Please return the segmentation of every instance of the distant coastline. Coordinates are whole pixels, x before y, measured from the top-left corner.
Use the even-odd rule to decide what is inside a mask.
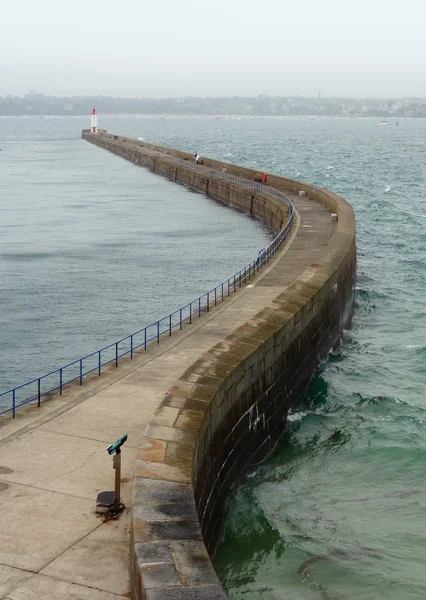
[[[110,112],[102,112],[102,117],[113,118],[123,118],[132,117],[144,119],[168,119],[172,118],[193,119],[199,119],[206,118],[222,120],[247,120],[260,118],[267,119],[278,119],[282,120],[286,119],[327,120],[331,119],[354,120],[377,120],[379,125],[381,120],[377,117],[368,115],[314,115],[310,114],[302,115],[270,115],[260,114],[244,115],[240,113],[229,114],[203,113],[194,114],[190,113],[128,113],[122,112],[118,113]],[[87,114],[65,114],[24,114],[6,115],[0,114],[0,119],[17,118],[27,118],[50,119],[67,117],[78,119],[88,119]],[[404,117],[388,117],[390,126],[400,120],[417,120],[426,119],[426,116]]]
[[[249,117],[254,116],[359,117],[374,117],[382,119],[397,118],[426,118],[426,98],[374,99],[328,98],[306,98],[301,96],[281,97],[264,96],[248,97],[212,97],[200,98],[196,97],[155,99],[147,98],[119,98],[104,96],[96,96],[54,97],[36,93],[30,93],[23,96],[0,96],[0,116],[79,116],[89,114],[95,105],[99,113],[118,115],[216,116],[220,117],[235,116]]]

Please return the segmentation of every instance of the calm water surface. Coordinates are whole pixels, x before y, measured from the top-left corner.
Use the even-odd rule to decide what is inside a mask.
[[[344,195],[354,205],[358,226],[358,266],[356,312],[351,329],[345,332],[341,350],[330,357],[313,381],[302,406],[290,416],[286,433],[272,456],[250,473],[233,492],[214,564],[231,600],[423,600],[426,597],[426,120],[400,120],[399,126],[378,127],[376,119],[101,118],[100,126],[124,134],[310,181]],[[16,154],[12,166],[27,149],[29,128],[36,126],[39,150],[50,146],[42,172],[53,189],[43,185],[40,196],[27,172],[29,162],[16,166],[15,182],[27,187],[20,200],[11,176],[6,186],[27,228],[11,234],[3,226],[8,211],[1,211],[1,280],[6,283],[7,295],[2,294],[1,337],[8,340],[8,357],[13,349],[18,361],[32,363],[36,372],[40,354],[53,344],[30,332],[49,332],[62,322],[62,337],[57,337],[52,357],[65,358],[64,348],[72,344],[78,354],[146,321],[144,311],[149,304],[152,316],[174,307],[227,275],[262,246],[265,234],[254,222],[181,189],[183,212],[176,208],[177,188],[173,187],[166,207],[162,205],[168,183],[75,139],[87,120],[72,119],[18,124],[25,135],[12,141],[18,122],[0,121],[0,133],[8,129],[12,142],[8,151]],[[176,219],[182,213],[182,239],[188,240],[188,226],[196,238],[197,259],[192,262],[195,286],[173,299],[166,293],[182,260],[187,270],[189,257],[179,252],[181,241],[174,241],[169,229],[179,229]],[[151,234],[139,224],[149,218],[145,209],[137,216],[128,214],[138,209],[141,200],[153,204],[161,219],[154,220],[151,243],[163,239],[161,268],[152,260],[153,277],[148,285],[144,264],[150,244],[140,238]],[[68,230],[59,204],[109,203],[99,212],[95,207],[71,209],[76,224]],[[33,245],[34,217],[42,228],[46,217],[62,220],[60,239],[54,238],[54,226],[48,227]],[[213,273],[218,257],[229,256],[229,236],[242,229],[241,239],[232,247],[232,260]],[[49,208],[31,217],[31,204],[23,198],[35,193],[38,207],[45,197]],[[209,228],[214,212],[201,222],[209,207],[218,211],[216,223],[224,229]],[[54,166],[63,151],[69,168],[63,173]],[[113,224],[107,240],[118,246],[96,246],[105,242],[105,221]],[[31,252],[41,258],[22,258],[28,238]],[[41,329],[33,315],[53,320]],[[0,156],[1,181],[4,189],[5,155]],[[14,326],[4,338],[5,324],[18,315]],[[57,127],[54,143],[43,127]],[[198,217],[190,216],[190,207],[203,206]],[[85,283],[69,284],[70,273]],[[134,227],[131,239],[142,247],[128,243],[129,228]],[[155,298],[155,305],[145,301],[143,293]],[[59,183],[68,181],[58,200]],[[173,210],[172,224],[166,225],[168,212]],[[86,256],[99,253],[94,265]],[[49,279],[51,265],[60,265]],[[64,287],[65,294],[55,292],[55,286]],[[93,212],[89,228],[84,218]],[[163,278],[163,287],[156,287],[157,278]],[[212,260],[206,250],[218,252]],[[89,316],[82,326],[80,318],[87,313]],[[28,283],[29,273],[34,273],[33,284]],[[10,210],[10,200],[0,205]]]
[[[63,118],[2,118],[0,122],[0,176],[1,188],[0,211],[0,393],[109,344],[143,327],[203,294],[252,260],[272,236],[262,223],[164,179],[79,139],[87,119]],[[138,122],[132,126],[136,134]],[[120,121],[113,124],[120,130]]]

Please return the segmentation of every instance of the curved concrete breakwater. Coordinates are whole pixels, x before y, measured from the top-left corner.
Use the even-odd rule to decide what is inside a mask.
[[[100,378],[89,378],[82,388],[72,384],[65,394],[28,411],[0,428],[0,488],[3,510],[0,525],[4,542],[0,551],[0,575],[5,568],[6,588],[0,588],[0,597],[21,600],[30,589],[34,597],[59,597],[60,593],[109,600],[130,594],[136,600],[217,600],[226,598],[209,559],[214,553],[228,489],[249,467],[266,457],[284,430],[287,412],[297,405],[318,364],[338,340],[351,307],[356,266],[355,221],[352,209],[342,198],[318,188],[268,174],[269,188],[284,191],[294,204],[297,216],[287,243],[270,263],[250,281],[240,281],[241,289],[198,320],[116,368],[107,370]],[[288,220],[288,207],[272,195],[262,193],[250,184],[260,181],[263,173],[209,159],[196,167],[190,154],[104,133],[83,132],[84,139],[263,220],[277,233]],[[108,523],[100,525],[93,513],[95,492],[111,486],[111,472],[104,455],[104,446],[126,430],[130,437],[123,453],[124,497],[127,508],[119,520],[130,519],[130,543]],[[124,584],[127,557],[131,561],[130,588]],[[242,179],[240,183],[227,180],[227,173]],[[81,446],[81,455],[75,459],[75,445]],[[35,505],[35,523],[28,516]],[[30,545],[36,530],[38,543]],[[338,213],[338,222],[331,219],[331,213]],[[308,197],[297,195],[303,189]]]
[[[318,258],[291,282],[280,282],[280,277],[290,266],[289,255],[281,257],[257,286],[275,288],[276,295],[249,320],[200,356],[168,391],[147,428],[143,449],[137,461],[133,490],[132,571],[133,597],[157,600],[169,598],[224,598],[211,564],[204,552],[203,541],[210,553],[214,553],[222,514],[229,488],[250,466],[261,460],[271,451],[283,430],[288,409],[296,406],[317,366],[338,340],[352,303],[356,267],[355,220],[351,207],[340,197],[309,185],[269,175],[268,184],[286,192],[305,191],[311,201],[317,202],[338,215],[338,225],[330,230],[330,238],[318,240]],[[284,221],[283,207],[271,198],[250,197],[244,189],[233,189],[197,170],[169,162],[168,155],[184,161],[193,159],[190,154],[122,138],[112,138],[106,133],[99,135],[82,134],[86,139],[135,162],[147,165],[153,170],[253,214],[278,232]],[[205,158],[205,167],[253,181],[260,181],[262,173]]]

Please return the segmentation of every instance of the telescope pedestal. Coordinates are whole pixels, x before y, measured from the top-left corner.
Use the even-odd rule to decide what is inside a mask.
[[[115,491],[103,491],[98,494],[96,502],[96,513],[119,512],[123,507],[120,501],[120,492],[121,470],[121,451],[119,447],[113,457],[113,467],[115,470]]]

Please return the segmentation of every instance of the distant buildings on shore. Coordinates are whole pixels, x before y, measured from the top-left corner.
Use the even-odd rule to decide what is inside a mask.
[[[8,95],[0,98],[0,115],[88,115],[96,104],[99,113],[203,115],[232,115],[299,116],[336,116],[389,118],[394,117],[426,117],[426,98],[377,99],[323,98],[320,93],[317,98],[308,98],[300,96],[282,97],[275,97],[263,95],[254,97],[195,97],[158,99],[142,98],[118,98],[102,96],[92,97],[56,97],[39,94],[33,91],[22,97]]]

